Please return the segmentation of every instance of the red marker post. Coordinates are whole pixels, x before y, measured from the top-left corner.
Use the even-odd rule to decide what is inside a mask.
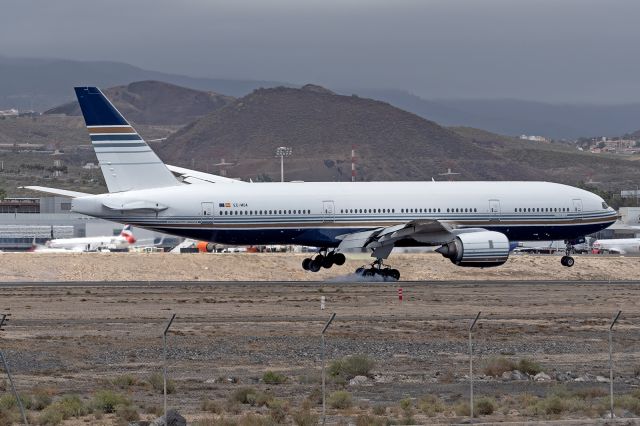
[[[403,300],[403,290],[402,288],[398,288],[398,298],[399,302],[402,302]]]

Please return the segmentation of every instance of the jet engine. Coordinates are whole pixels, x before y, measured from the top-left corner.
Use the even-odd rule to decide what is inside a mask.
[[[456,236],[454,240],[440,247],[436,250],[453,263],[459,266],[472,267],[485,267],[498,266],[503,264],[507,261],[509,254],[509,239],[503,234],[498,232],[488,231],[463,233]]]

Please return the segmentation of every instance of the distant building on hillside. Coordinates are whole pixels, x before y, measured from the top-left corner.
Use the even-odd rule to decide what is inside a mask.
[[[519,137],[519,138],[523,140],[535,141],[536,142],[549,143],[550,141],[546,138],[542,136],[532,135],[524,135],[524,134]]]

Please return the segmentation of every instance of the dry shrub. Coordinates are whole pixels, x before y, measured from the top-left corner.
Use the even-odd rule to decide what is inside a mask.
[[[512,361],[504,357],[494,357],[487,360],[484,364],[482,370],[485,375],[497,377],[501,376],[505,372],[514,370],[517,368],[516,364]]]
[[[385,426],[388,424],[386,418],[373,416],[369,415],[361,415],[356,418],[356,426]]]
[[[484,397],[474,401],[474,413],[481,415],[492,415],[496,408],[496,404],[494,400],[490,398]]]
[[[336,391],[329,395],[328,402],[329,406],[335,409],[345,409],[350,408],[353,404],[352,396],[349,392],[345,391]]]
[[[346,380],[349,380],[356,376],[371,376],[371,371],[375,365],[375,362],[370,358],[365,355],[354,355],[333,361],[330,365],[328,370],[330,375],[333,377],[340,377]]]
[[[440,399],[433,395],[427,395],[422,397],[418,403],[418,407],[426,416],[433,417],[437,414],[443,412],[446,408],[444,402]]]
[[[319,416],[315,414],[311,413],[311,411],[307,408],[303,408],[293,413],[292,417],[294,422],[298,426],[314,426],[318,424],[318,420]]]
[[[204,411],[216,414],[218,414],[222,413],[222,409],[221,405],[217,402],[216,401],[207,399],[202,401],[201,408]]]

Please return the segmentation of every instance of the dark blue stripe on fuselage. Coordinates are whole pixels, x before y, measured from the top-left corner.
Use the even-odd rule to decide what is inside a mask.
[[[141,140],[140,136],[136,134],[94,134],[90,136],[92,141],[130,141]],[[97,146],[103,146],[102,144]]]

